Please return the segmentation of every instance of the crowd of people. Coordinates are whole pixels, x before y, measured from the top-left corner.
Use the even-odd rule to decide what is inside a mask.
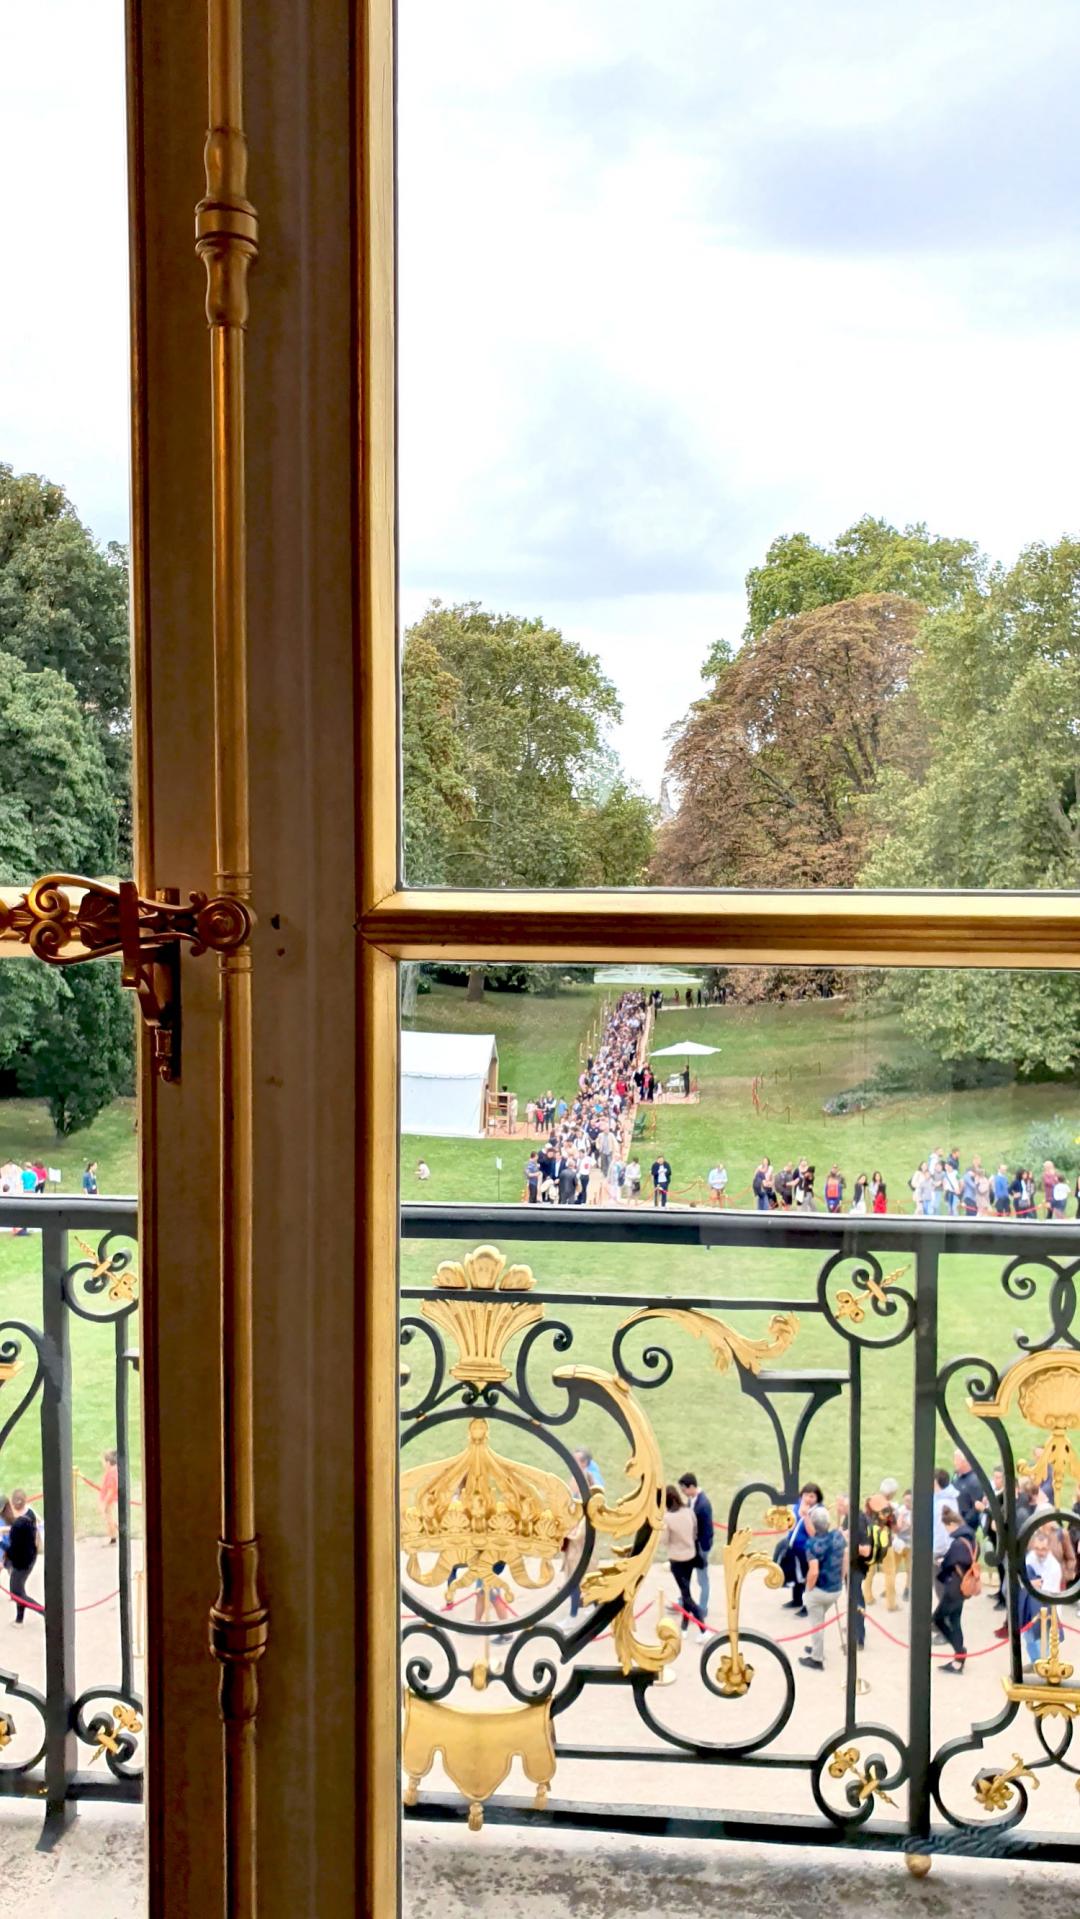
[[[939,1147],[922,1160],[910,1177],[900,1204],[911,1203],[918,1214],[929,1217],[1013,1217],[1024,1219],[1064,1220],[1071,1200],[1080,1218],[1080,1174],[1070,1180],[1048,1159],[1037,1174],[1025,1166],[1012,1169],[1002,1160],[991,1174],[976,1153],[965,1168],[957,1147],[947,1153]],[[776,1167],[768,1155],[763,1155],[752,1176],[751,1189],[757,1211],[798,1209],[816,1211],[883,1214],[890,1210],[886,1182],[881,1171],[862,1172],[851,1182],[834,1162],[820,1182],[816,1167],[804,1158]],[[719,1163],[707,1177],[714,1199],[723,1200],[727,1186],[727,1170]]]
[[[529,1203],[586,1204],[608,1197],[639,1196],[641,1187],[641,1167],[629,1151],[635,1106],[643,1098],[648,1099],[655,1082],[643,1053],[648,1027],[648,1001],[641,991],[623,993],[606,1022],[595,1053],[585,1060],[572,1101],[548,1092],[540,1100],[528,1102],[527,1114],[543,1142],[530,1153],[524,1170],[525,1196]]]
[[[868,1580],[891,1558],[893,1578],[910,1597],[914,1505],[912,1490],[900,1492],[899,1481],[887,1477],[852,1518],[846,1496],[838,1495],[831,1513],[820,1485],[810,1480],[801,1489],[793,1526],[779,1538],[774,1554],[790,1594],[785,1607],[810,1623],[801,1664],[820,1671],[827,1659],[826,1621],[838,1610],[846,1617],[843,1595],[855,1586],[855,1644],[860,1652],[866,1646],[865,1595]],[[951,1654],[939,1667],[945,1674],[963,1675],[969,1655],[962,1628],[965,1603],[982,1592],[982,1567],[986,1554],[998,1559],[997,1518],[1009,1507],[1004,1471],[996,1467],[991,1476],[992,1500],[966,1454],[956,1451],[952,1469],[938,1468],[926,1496],[932,1503],[932,1544],[936,1602],[932,1616],[934,1638]],[[1030,1675],[1047,1650],[1041,1594],[1052,1600],[1074,1584],[1080,1559],[1080,1498],[1067,1525],[1054,1515],[1051,1483],[1021,1477],[1013,1487],[1014,1528],[1024,1545],[1026,1584],[1017,1582],[1012,1601],[1024,1648],[1024,1673]],[[1001,1574],[994,1607],[1005,1614],[1009,1605],[1007,1576]],[[1010,1637],[1007,1618],[994,1631],[1002,1643]],[[675,1563],[672,1568],[682,1603],[683,1576]]]

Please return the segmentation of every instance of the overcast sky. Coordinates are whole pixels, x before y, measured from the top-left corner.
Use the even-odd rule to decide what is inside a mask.
[[[406,621],[434,595],[542,616],[600,654],[625,703],[616,742],[630,771],[654,794],[663,768],[665,730],[700,689],[699,665],[717,634],[736,640],[743,624],[743,577],[778,533],[802,529],[828,539],[864,511],[973,537],[1007,560],[1027,541],[1076,529],[1080,408],[1080,153],[1074,133],[1080,54],[1079,0],[667,0],[400,0],[401,563]],[[127,534],[126,267],[121,6],[113,0],[12,0],[0,10],[0,123],[5,128],[9,283],[0,311],[0,458],[60,479],[101,538]]]

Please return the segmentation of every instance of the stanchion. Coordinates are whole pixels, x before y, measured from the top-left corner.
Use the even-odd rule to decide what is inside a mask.
[[[661,1668],[653,1681],[654,1685],[663,1686],[674,1684],[677,1676],[674,1670],[674,1661]],[[664,1621],[667,1608],[663,1593],[661,1590],[657,1596],[657,1639],[659,1640],[659,1627]]]

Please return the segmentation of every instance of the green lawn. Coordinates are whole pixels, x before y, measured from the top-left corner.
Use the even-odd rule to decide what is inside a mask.
[[[656,1107],[656,1137],[640,1147],[646,1168],[660,1145],[672,1161],[676,1192],[702,1178],[718,1155],[728,1165],[733,1195],[745,1188],[764,1149],[778,1162],[804,1154],[817,1161],[819,1189],[834,1158],[850,1180],[860,1171],[884,1171],[893,1208],[910,1211],[907,1175],[937,1143],[1015,1162],[1030,1121],[1060,1111],[1080,1122],[1080,1089],[1060,1086],[1010,1087],[956,1095],[893,1100],[863,1115],[829,1119],[820,1109],[827,1095],[859,1081],[899,1042],[896,1025],[859,1001],[663,1013],[658,1043],[697,1037],[721,1050],[698,1064],[701,1105]],[[664,1256],[643,1247],[530,1247],[506,1237],[503,1250],[533,1266],[540,1284],[556,1290],[755,1297],[809,1294],[816,1275],[803,1255],[673,1249]],[[675,1326],[658,1329],[677,1361],[670,1383],[643,1397],[670,1471],[692,1464],[723,1498],[746,1479],[774,1473],[773,1439],[761,1411],[740,1392],[736,1377],[715,1372],[708,1351]],[[495,1032],[503,1080],[525,1100],[548,1086],[568,1092],[577,1080],[580,1044],[600,1012],[601,992],[579,985],[551,998],[488,993],[480,1005],[469,1004],[463,988],[439,987],[419,1001],[417,1027]],[[40,1155],[63,1172],[62,1192],[78,1192],[84,1160],[97,1158],[102,1193],[131,1194],[137,1185],[133,1103],[121,1101],[72,1142],[55,1142],[45,1108],[26,1101],[0,1104],[0,1158]],[[402,1144],[403,1197],[433,1200],[516,1200],[527,1150],[524,1144],[411,1138]],[[1044,1329],[1040,1300],[1020,1306],[1001,1293],[996,1259],[951,1259],[942,1277],[941,1354],[982,1353],[1005,1362],[1017,1326],[1039,1335]],[[874,1486],[887,1471],[906,1481],[911,1457],[911,1356],[909,1346],[867,1358],[864,1371],[864,1484]],[[77,1466],[96,1480],[102,1449],[113,1441],[111,1332],[74,1322],[74,1449]],[[41,1324],[39,1239],[0,1238],[0,1277],[5,1317]],[[574,1315],[574,1346],[564,1359],[542,1341],[533,1374],[543,1387],[544,1369],[573,1360],[611,1369],[611,1339],[624,1313],[598,1307]],[[834,1491],[846,1474],[846,1412],[843,1402],[825,1407],[815,1425],[805,1464]],[[0,1488],[41,1489],[37,1405],[14,1428],[0,1452]],[[832,1369],[841,1363],[836,1335],[805,1317],[795,1347],[778,1365]],[[404,1242],[401,1265],[406,1283],[427,1284],[438,1261],[470,1250],[463,1242]],[[590,1410],[575,1431],[590,1440],[610,1473],[621,1466],[621,1440]],[[768,1308],[734,1321],[753,1336],[765,1333]],[[411,1175],[422,1150],[433,1172],[422,1190]],[[85,1529],[97,1522],[93,1496],[85,1493],[80,1511]],[[760,1114],[752,1107],[751,1080],[765,1073]],[[422,1341],[410,1351],[417,1386],[423,1375]],[[429,1455],[447,1436],[439,1431],[421,1443]],[[138,1476],[138,1433],[133,1420],[132,1459]],[[549,1383],[545,1403],[558,1403]]]
[[[829,1118],[820,1110],[826,1096],[863,1080],[878,1059],[897,1049],[896,1025],[860,1002],[809,1002],[788,1005],[665,1012],[658,1021],[658,1044],[691,1038],[719,1047],[717,1056],[695,1062],[701,1083],[700,1105],[658,1105],[656,1137],[639,1148],[646,1169],[661,1145],[672,1162],[676,1192],[703,1177],[717,1156],[728,1165],[733,1195],[745,1190],[763,1150],[778,1163],[804,1154],[817,1163],[819,1194],[834,1159],[850,1182],[860,1171],[885,1173],[892,1210],[913,1210],[907,1180],[914,1166],[937,1144],[1016,1163],[1029,1123],[1059,1111],[1080,1119],[1080,1089],[1069,1086],[1025,1086],[891,1101],[863,1115]],[[753,1297],[811,1294],[817,1265],[802,1254],[572,1246],[531,1247],[508,1237],[500,1243],[509,1256],[533,1266],[539,1283],[554,1290]],[[659,1326],[660,1339],[677,1361],[670,1383],[643,1396],[670,1472],[691,1466],[725,1498],[747,1479],[775,1473],[775,1443],[764,1413],[740,1392],[737,1375],[718,1376],[707,1350],[680,1328]],[[999,1288],[1000,1258],[952,1258],[942,1265],[940,1357],[985,1353],[1001,1365],[1016,1353],[1012,1335],[1019,1326],[1039,1337],[1045,1329],[1043,1298],[1019,1306]],[[863,1482],[871,1490],[887,1472],[907,1483],[911,1472],[912,1347],[908,1343],[894,1351],[867,1355],[864,1365]],[[433,1174],[423,1198],[494,1200],[493,1156],[504,1156],[503,1200],[520,1193],[521,1165],[510,1160],[515,1148],[429,1139],[422,1143]],[[565,1362],[542,1342],[533,1361],[542,1389],[545,1368],[574,1360],[611,1369],[611,1338],[625,1313],[596,1307],[573,1315],[574,1345]],[[804,1466],[834,1492],[847,1475],[847,1396],[818,1413]],[[548,1057],[557,1044],[576,1059],[575,1022],[584,1025],[579,1004],[562,998],[517,1002],[531,1026],[540,1010]],[[795,1347],[777,1366],[833,1370],[845,1363],[839,1339],[825,1324],[804,1317]],[[402,1260],[405,1283],[428,1284],[439,1258],[461,1258],[463,1242],[404,1242]],[[574,1431],[588,1437],[608,1472],[619,1468],[621,1441],[589,1410]],[[732,1323],[754,1336],[764,1335],[769,1314],[739,1314]],[[432,1007],[450,1029],[464,997],[447,994]],[[409,1177],[416,1140],[403,1145],[404,1198],[420,1196]],[[446,1444],[446,1432],[436,1432],[410,1452],[414,1460]],[[985,1430],[964,1414],[964,1429],[987,1457]],[[751,1103],[751,1080],[765,1073],[761,1113]],[[489,995],[483,1008],[467,1009],[481,1031],[495,1001]],[[418,1387],[424,1373],[420,1341],[410,1351]],[[503,1075],[524,1100],[529,1079]],[[951,1463],[951,1442],[942,1436],[941,1463]],[[550,1384],[542,1401],[556,1404]]]
[[[79,1192],[86,1160],[97,1159],[101,1194],[132,1195],[137,1187],[137,1152],[134,1101],[117,1101],[91,1128],[69,1141],[56,1141],[45,1106],[33,1101],[7,1101],[0,1104],[0,1160],[40,1157],[63,1174],[61,1187],[49,1190],[65,1195]],[[100,1480],[101,1453],[115,1443],[114,1388],[114,1336],[112,1326],[93,1326],[73,1315],[71,1330],[73,1377],[73,1450],[75,1465],[92,1480]],[[28,1237],[0,1236],[1,1339],[12,1319],[41,1327],[41,1238],[32,1232]],[[5,1439],[0,1457],[0,1487],[6,1493],[19,1484],[33,1494],[41,1491],[40,1395]],[[133,1485],[138,1494],[140,1450],[137,1392],[133,1396],[130,1439]],[[96,1530],[98,1519],[94,1495],[84,1487],[79,1494],[79,1529]],[[0,1392],[0,1420],[11,1416],[10,1396],[20,1393],[19,1374]],[[138,1342],[135,1321],[130,1321],[132,1345]],[[72,1243],[72,1260],[80,1257],[81,1248]]]
[[[419,997],[416,1016],[403,1022],[412,1030],[494,1033],[498,1049],[500,1082],[519,1094],[521,1123],[527,1099],[548,1089],[571,1096],[581,1070],[580,1047],[586,1035],[599,1020],[605,994],[592,986],[574,985],[551,997],[487,992],[481,1004],[467,1001],[464,986],[434,985],[430,993]],[[521,1185],[521,1170],[528,1153],[515,1141],[425,1140],[416,1135],[405,1135],[402,1142],[402,1183],[405,1198],[422,1196],[426,1201],[457,1200],[492,1201],[516,1197]],[[420,1192],[414,1169],[423,1150],[433,1175]],[[495,1163],[502,1158],[502,1173]]]

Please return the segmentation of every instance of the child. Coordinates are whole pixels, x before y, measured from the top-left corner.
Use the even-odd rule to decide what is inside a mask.
[[[100,1509],[105,1522],[109,1545],[115,1546],[118,1542],[118,1476],[117,1453],[115,1449],[108,1449],[102,1456],[104,1469],[98,1496]]]

